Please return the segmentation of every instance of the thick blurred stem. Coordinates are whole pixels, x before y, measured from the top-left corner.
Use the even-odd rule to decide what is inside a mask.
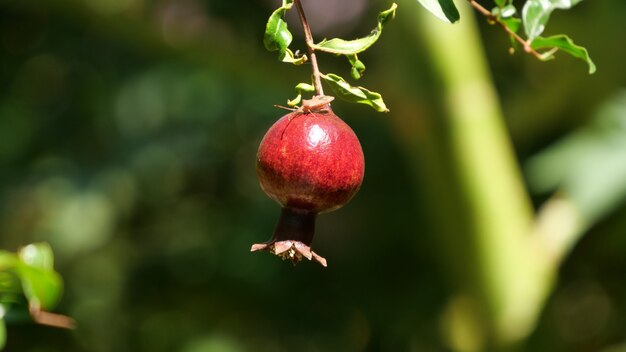
[[[464,321],[469,325],[482,323],[474,348],[478,350],[504,348],[525,337],[533,328],[552,281],[555,269],[549,266],[531,250],[530,237],[533,221],[532,207],[524,187],[509,137],[506,130],[496,94],[486,64],[473,13],[466,2],[458,2],[462,20],[457,24],[451,25],[441,22],[425,11],[420,12],[419,25],[427,46],[423,51],[430,54],[435,73],[442,82],[445,110],[443,128],[451,163],[450,188],[456,190],[457,214],[447,215],[463,222],[464,231],[450,234],[446,242],[452,246],[464,243],[463,250],[448,247],[457,256],[455,265],[461,295],[468,304],[457,305],[463,308],[450,314],[461,316],[451,319],[457,322]]]
[[[312,70],[313,79],[316,92],[316,95],[323,96],[324,94],[322,85],[321,80],[321,76],[318,65],[314,48],[314,42],[312,36],[311,30],[307,20],[300,0],[294,0],[295,5],[301,22],[304,30],[306,44],[307,44]]]

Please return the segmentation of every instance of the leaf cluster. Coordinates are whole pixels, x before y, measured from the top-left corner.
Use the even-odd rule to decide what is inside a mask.
[[[541,36],[546,28],[552,12],[557,9],[565,10],[571,8],[583,0],[527,0],[523,6],[520,17],[518,10],[512,0],[494,0],[496,6],[490,11],[486,10],[475,0],[468,0],[473,7],[486,16],[491,23],[499,23],[511,37],[512,53],[517,45],[522,45],[525,51],[532,54],[542,61],[554,59],[554,54],[560,50],[584,61],[588,64],[590,74],[595,73],[596,67],[585,48],[575,44],[573,40],[563,33],[546,37]],[[451,23],[456,22],[461,18],[453,0],[416,0],[434,15],[444,21]],[[523,27],[526,38],[522,38],[519,34],[521,27]]]
[[[54,260],[52,251],[48,243],[34,243],[19,249],[17,253],[0,250],[0,350],[4,347],[6,340],[5,316],[13,309],[22,306],[25,297],[31,313],[50,310],[57,304],[61,296],[63,288],[62,278],[54,269],[53,264]]]
[[[376,27],[366,36],[352,40],[348,40],[340,38],[324,39],[318,43],[314,43],[309,49],[317,51],[346,57],[351,66],[351,77],[356,80],[361,78],[366,68],[364,63],[357,56],[372,46],[380,37],[385,23],[394,18],[397,6],[394,2],[390,8],[379,13]],[[307,62],[307,55],[297,56],[289,48],[293,38],[285,19],[285,13],[293,7],[293,0],[283,0],[282,6],[273,12],[268,21],[264,37],[264,45],[269,51],[279,51],[279,60],[297,65]],[[342,77],[334,73],[322,74],[321,78],[333,91],[335,95],[347,101],[368,105],[380,112],[387,112],[388,110],[380,94],[359,86],[352,86]],[[295,88],[297,94],[296,98],[288,101],[289,106],[295,106],[301,103],[304,94],[315,92],[314,84],[306,83],[299,83]]]

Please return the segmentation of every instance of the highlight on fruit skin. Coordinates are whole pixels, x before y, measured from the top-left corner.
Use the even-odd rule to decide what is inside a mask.
[[[333,112],[330,105],[326,104],[305,110],[301,108],[282,117],[268,130],[259,147],[256,168],[261,187],[267,195],[282,206],[281,214],[272,237],[266,242],[252,245],[251,251],[266,250],[283,258],[290,260],[295,264],[304,258],[316,261],[327,267],[327,261],[311,249],[317,214],[335,210],[348,203],[360,188],[364,175],[364,158],[360,142],[351,128]]]

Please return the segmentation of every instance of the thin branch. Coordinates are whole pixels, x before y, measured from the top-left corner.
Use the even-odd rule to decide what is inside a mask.
[[[303,8],[300,0],[294,0],[300,20],[304,29],[305,39],[308,49],[313,75],[314,85],[317,95],[322,96],[324,95],[323,88],[321,82],[321,76],[317,62],[316,56],[314,50],[314,43],[310,27],[305,16]]]
[[[514,32],[488,10],[474,0],[468,0],[471,6],[487,18],[489,22],[497,23],[501,27],[511,36],[518,42],[523,46],[525,52],[531,54],[540,60],[544,61],[543,55],[535,50],[530,46],[530,42],[525,40],[516,33]]]
[[[41,307],[37,304],[30,303],[29,308],[30,314],[32,318],[36,323],[53,327],[69,329],[75,329],[75,321],[71,318],[66,316],[45,311],[41,310]]]

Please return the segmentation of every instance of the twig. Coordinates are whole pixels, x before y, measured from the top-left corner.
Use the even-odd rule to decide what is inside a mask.
[[[39,324],[44,325],[60,328],[71,329],[75,329],[75,322],[72,318],[62,315],[44,311],[41,308],[38,304],[31,303],[29,306],[30,315],[35,322]]]
[[[516,33],[509,28],[488,10],[474,0],[468,0],[472,7],[486,17],[490,21],[497,24],[501,27],[511,36],[518,42],[523,46],[525,52],[531,54],[540,60],[544,60],[543,55],[535,50],[531,47],[530,42],[525,40]]]
[[[321,76],[317,62],[316,57],[314,50],[314,43],[310,27],[305,16],[303,8],[300,0],[294,0],[300,20],[304,29],[305,39],[308,49],[311,64],[313,73],[313,77],[315,90],[317,95],[322,96],[324,95],[323,88],[321,82]]]

